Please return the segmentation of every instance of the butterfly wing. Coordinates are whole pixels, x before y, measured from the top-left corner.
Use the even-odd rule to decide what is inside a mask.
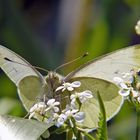
[[[138,69],[140,66],[140,45],[136,45],[134,46],[128,47],[124,49],[121,49],[112,53],[110,53],[104,56],[98,58],[83,65],[75,71],[74,71],[67,76],[66,79],[69,79],[69,77],[79,77],[83,76],[90,77],[94,77],[104,79],[113,82],[113,77],[118,76],[125,72],[129,72],[130,70],[134,68]]]
[[[92,92],[93,96],[94,97],[88,100],[90,101],[85,102],[82,106],[81,111],[85,112],[86,116],[85,120],[83,124],[83,126],[85,126],[92,129],[98,127],[98,119],[100,110],[97,97],[97,93],[100,93],[100,95],[103,101],[105,108],[106,112],[106,116],[107,120],[110,120],[113,116],[117,114],[120,109],[123,102],[122,98],[118,93],[118,87],[114,84],[108,81],[102,79],[90,77],[74,77],[76,78],[71,78],[71,82],[75,81],[79,81],[81,82],[81,86],[80,87],[75,89],[77,92],[82,92],[86,90],[90,90]]]
[[[98,58],[87,63],[83,65],[79,68],[69,74],[65,79],[67,81],[71,80],[73,81],[77,80],[81,82],[81,87],[78,87],[80,91],[89,89],[88,90],[92,91],[95,98],[92,99],[92,100],[82,107],[85,112],[88,119],[86,120],[85,125],[88,126],[96,127],[98,118],[99,107],[97,103],[97,100],[96,95],[98,91],[101,95],[101,99],[102,97],[105,106],[107,118],[108,120],[112,118],[118,111],[120,108],[122,104],[122,97],[118,94],[118,90],[119,90],[117,86],[113,84],[113,78],[116,76],[122,76],[122,73],[127,72],[128,72],[132,69],[139,69],[140,63],[140,45],[137,45],[122,49],[114,52]]]
[[[45,92],[45,81],[42,75],[35,69],[25,60],[18,55],[12,51],[2,46],[0,46],[0,67],[8,76],[15,84],[17,86],[19,95],[26,109],[29,109],[34,102],[35,102],[35,98],[41,94],[43,92]]]

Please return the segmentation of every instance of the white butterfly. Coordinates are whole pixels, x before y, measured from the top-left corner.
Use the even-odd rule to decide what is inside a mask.
[[[98,106],[98,102],[96,99],[96,95],[97,91],[99,91],[105,106],[106,111],[108,120],[114,116],[119,110],[122,103],[122,97],[118,93],[118,87],[113,83],[113,77],[117,76],[123,72],[127,72],[133,68],[139,68],[140,62],[140,44],[135,46],[131,47],[117,51],[91,61],[83,65],[79,68],[73,71],[66,76],[61,76],[55,72],[49,72],[47,76],[45,77],[25,60],[21,57],[12,51],[0,45],[0,66],[9,78],[14,82],[17,87],[20,99],[27,110],[29,110],[35,101],[36,97],[40,97],[42,95],[46,95],[48,99],[56,95],[56,90],[63,82],[67,82],[80,81],[82,86],[78,87],[78,91],[89,90],[93,92],[95,98],[94,98],[89,102],[85,104],[82,108],[86,113],[86,119],[83,126],[93,127],[92,128],[97,126],[99,109]]]

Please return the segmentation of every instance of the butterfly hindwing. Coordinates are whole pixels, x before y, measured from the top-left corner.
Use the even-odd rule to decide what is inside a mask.
[[[0,67],[15,84],[17,87],[19,95],[22,101],[24,106],[29,110],[29,109],[33,103],[35,103],[36,98],[42,94],[40,93],[45,91],[44,86],[46,85],[44,77],[32,66],[28,62],[18,55],[12,51],[2,46],[0,46]]]
[[[46,94],[48,92],[47,85],[42,83],[42,82],[39,77],[35,76],[28,76],[24,78],[19,82],[18,88],[18,92],[22,102],[23,102],[24,107],[28,110],[33,106],[33,104],[39,100],[41,100],[44,94]]]
[[[75,90],[77,91],[75,92],[82,92],[86,90],[90,90],[92,92],[93,96],[93,98],[89,99],[90,100],[86,102],[82,105],[82,109],[80,109],[86,113],[86,118],[83,124],[83,125],[88,127],[90,128],[97,127],[98,125],[98,121],[99,113],[100,111],[98,102],[97,97],[97,93],[100,93],[100,95],[103,101],[105,107],[107,120],[109,120],[116,114],[117,114],[120,109],[123,102],[122,98],[118,93],[118,87],[114,84],[105,80],[97,78],[83,77],[78,77],[70,79],[73,81],[79,81],[81,82],[81,86]]]

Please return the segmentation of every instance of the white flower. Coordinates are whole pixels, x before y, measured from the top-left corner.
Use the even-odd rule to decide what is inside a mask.
[[[46,112],[50,110],[50,111],[55,112],[59,112],[59,108],[56,106],[60,105],[60,102],[56,101],[54,100],[56,99],[51,99],[49,100],[48,100],[47,104],[47,108],[45,110]]]
[[[78,122],[83,122],[85,118],[85,113],[83,112],[79,112],[73,115],[74,119]]]
[[[85,117],[85,113],[83,112],[79,112],[79,110],[77,109],[72,109],[74,110],[69,110],[65,112],[65,114],[67,118],[68,119],[69,119],[70,126],[73,127],[74,126],[72,121],[71,118],[74,118],[76,122],[79,122],[80,123],[84,121]]]
[[[64,114],[60,114],[58,117],[56,122],[55,123],[56,126],[59,127],[63,125],[67,118],[68,117]]]
[[[119,77],[114,77],[113,81],[121,88],[124,89],[128,89],[128,87],[125,83],[123,79]]]
[[[76,88],[79,87],[80,87],[81,83],[80,81],[75,81],[71,83],[72,87]]]
[[[140,20],[139,20],[136,25],[135,28],[136,33],[139,35],[140,35]]]
[[[65,112],[65,116],[66,114],[67,118],[71,118],[72,116],[75,120],[75,121],[79,122],[83,122],[85,117],[85,113],[83,112],[79,112],[79,110],[77,109],[72,109],[74,110],[69,110]]]
[[[128,83],[129,84],[133,83],[134,80],[134,77],[136,73],[134,69],[131,69],[129,73],[128,72],[127,73],[122,73],[122,78],[119,77],[114,77],[113,81],[118,85],[120,86],[122,83]],[[123,79],[122,79],[123,78]]]
[[[130,93],[131,90],[130,89],[126,90],[125,89],[121,89],[119,92],[120,95],[124,97],[127,97]]]
[[[131,96],[136,97],[138,93],[136,93],[138,92],[134,90],[132,86],[128,87],[127,84],[126,84],[121,80],[118,78],[118,86],[122,89],[119,90],[119,94],[124,97],[126,97],[130,95],[131,92],[132,94],[133,95]]]
[[[128,87],[125,83],[123,79],[119,77],[114,77],[113,80],[120,88],[124,89],[128,89]]]
[[[52,113],[51,116],[50,116],[44,121],[48,124],[49,124],[53,123],[54,125],[54,121],[58,118],[59,115],[56,113]]]
[[[114,77],[114,79],[113,79],[116,84],[121,88],[119,92],[120,95],[124,97],[128,96],[129,95],[132,88],[129,87],[125,84],[123,79],[119,77]]]
[[[74,105],[72,104],[67,104],[65,109],[61,111],[64,113],[68,111],[68,110],[72,110],[76,109],[75,103]]]
[[[41,116],[46,115],[47,111],[51,114],[56,113],[54,112],[59,112],[59,108],[56,106],[60,105],[60,103],[56,101],[54,100],[56,99],[52,99],[48,100],[48,101],[46,105],[45,102],[40,102],[36,103],[32,108],[31,106],[29,113],[30,113],[29,118],[30,119],[37,114],[41,115],[43,115]]]
[[[79,99],[81,103],[83,103],[89,99],[93,97],[92,92],[88,90],[78,93],[73,94],[70,96],[71,102],[72,103],[74,103],[78,97],[78,99]]]
[[[40,103],[36,103],[33,107],[30,108],[29,114],[30,112],[29,119],[31,119],[34,115],[35,117],[36,112],[37,113],[41,115],[45,114],[46,111],[45,110],[47,106],[46,105],[44,102],[38,102]]]
[[[65,113],[65,114],[67,117],[71,117],[76,113],[78,112],[78,109],[74,109],[72,110],[67,110]]]
[[[66,109],[61,112],[63,113],[58,116],[57,117],[55,120],[55,125],[58,127],[62,126],[65,122],[65,121],[69,120],[70,126],[73,127],[73,124],[71,119],[74,118],[76,122],[79,122],[80,123],[84,121],[85,117],[85,113],[83,112],[79,112],[79,110],[77,109],[71,109],[70,105],[69,107],[68,105]]]
[[[122,73],[122,77],[125,82],[131,84],[134,80],[134,76],[136,73],[133,68],[129,73]]]
[[[73,89],[78,87],[82,84],[80,83],[82,82],[76,81],[71,83],[67,82],[62,84],[62,86],[60,86],[55,90],[57,91],[62,90],[62,92],[66,90],[71,91],[75,90]]]
[[[122,78],[124,79],[122,79],[119,77],[114,77],[114,79],[113,79],[120,88],[119,94],[124,97],[128,97],[126,96],[132,97],[132,102],[135,103],[136,101],[140,103],[140,86],[139,79],[140,81],[139,77],[140,79],[139,74],[139,70],[137,71],[134,69],[133,69],[128,73],[122,73]],[[139,24],[140,27],[140,20],[138,24]]]

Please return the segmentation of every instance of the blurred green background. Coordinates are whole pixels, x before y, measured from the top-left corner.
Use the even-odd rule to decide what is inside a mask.
[[[117,49],[140,43],[140,37],[135,34],[134,26],[140,18],[140,0],[67,0],[0,0],[0,44],[12,50],[20,55],[32,64],[38,66],[51,70],[62,64],[75,58],[88,51],[90,54],[87,58],[64,68],[60,73],[66,74],[80,65],[89,60]],[[133,140],[135,137],[135,128],[136,120],[134,110],[125,103],[121,111],[109,124],[109,138],[112,140]],[[15,85],[0,71],[0,114],[9,114],[19,116],[23,116],[27,113],[20,102],[18,97]]]

